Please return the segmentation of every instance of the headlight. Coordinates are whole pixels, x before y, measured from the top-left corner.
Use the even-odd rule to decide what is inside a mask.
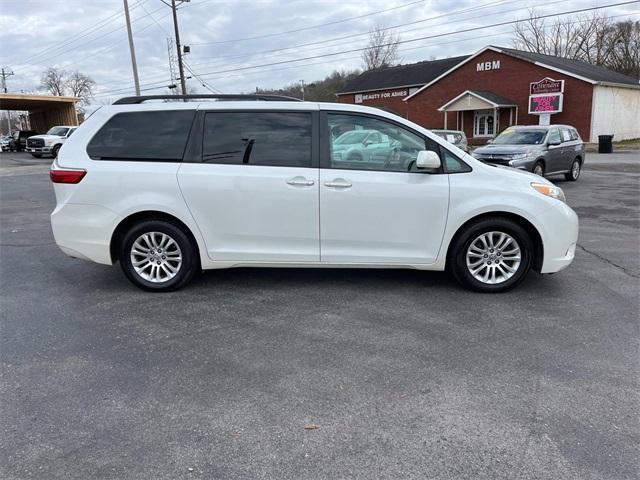
[[[565,196],[561,188],[551,185],[540,183],[533,182],[529,185],[533,188],[540,193],[546,196],[554,198],[563,202],[566,202]]]
[[[337,160],[338,161],[342,160],[342,154],[339,152],[334,152],[333,155],[333,160]]]
[[[45,145],[49,146],[52,145],[53,141],[51,140],[45,140]]]
[[[521,154],[515,154],[510,156],[510,159],[513,160],[518,160],[527,158],[530,154],[528,153],[523,153]]]

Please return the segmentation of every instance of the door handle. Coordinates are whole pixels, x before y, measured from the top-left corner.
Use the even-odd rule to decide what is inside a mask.
[[[323,183],[327,187],[344,189],[353,187],[352,186],[352,184],[346,180],[339,178],[338,178],[331,181]]]
[[[298,176],[287,180],[286,182],[288,185],[297,186],[313,186],[315,182],[312,180],[307,180],[306,178]]]

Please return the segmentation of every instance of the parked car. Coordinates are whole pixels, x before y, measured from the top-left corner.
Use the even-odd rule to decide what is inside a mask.
[[[464,151],[468,153],[469,150],[467,138],[463,131],[453,130],[432,129],[431,131],[440,137]]]
[[[11,138],[9,147],[10,151],[15,151],[17,152],[24,151],[26,147],[26,141],[29,136],[37,135],[37,132],[33,130],[20,130],[14,132]]]
[[[574,181],[578,180],[585,158],[585,148],[583,142],[575,128],[567,125],[552,125],[550,126],[513,126],[506,129],[502,132],[489,144],[475,149],[472,154],[477,159],[490,163],[509,166],[520,169],[530,171],[541,176],[547,176],[563,174],[568,181]]]
[[[9,151],[10,149],[11,135],[3,137],[0,140],[0,151]]]
[[[345,132],[333,140],[333,160],[344,165],[354,164],[356,165],[361,162],[378,163],[382,165],[387,162],[398,161],[401,148],[400,142],[394,141],[388,136],[376,130],[355,129]]]
[[[49,155],[56,157],[60,148],[67,138],[72,135],[77,127],[75,126],[55,126],[48,130],[46,134],[32,136],[27,139],[26,150],[31,153],[33,157],[39,158],[45,155]]]
[[[120,263],[125,276],[142,290],[167,291],[182,287],[200,270],[239,267],[308,267],[411,268],[423,270],[450,270],[461,284],[482,292],[502,292],[519,284],[531,269],[544,273],[559,272],[573,261],[578,233],[578,216],[565,202],[562,190],[543,178],[524,171],[485,164],[458,150],[433,133],[401,117],[375,108],[342,104],[286,101],[274,96],[248,95],[231,97],[266,101],[229,101],[227,96],[209,95],[225,101],[145,102],[145,97],[125,98],[94,112],[63,145],[50,171],[58,204],[50,217],[56,243],[66,254],[104,264]],[[344,151],[342,137],[330,133],[352,131],[378,132],[403,153],[392,162],[381,162],[373,156],[345,165],[335,153]]]

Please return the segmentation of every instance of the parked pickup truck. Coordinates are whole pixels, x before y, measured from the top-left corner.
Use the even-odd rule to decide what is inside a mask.
[[[45,155],[52,155],[54,158],[57,157],[58,151],[67,138],[76,130],[77,126],[54,126],[45,134],[32,136],[27,139],[26,150],[28,152],[34,157],[39,158]]]

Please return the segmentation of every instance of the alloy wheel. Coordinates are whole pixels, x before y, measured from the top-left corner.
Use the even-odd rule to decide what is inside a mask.
[[[498,231],[490,231],[480,235],[471,242],[466,253],[466,265],[469,272],[475,279],[484,284],[499,284],[507,281],[515,275],[521,263],[521,251],[520,247],[514,238],[506,233]]]
[[[174,278],[178,273],[182,265],[182,252],[176,241],[170,236],[165,233],[159,232],[148,232],[139,236],[133,243],[130,252],[131,263],[136,273],[145,280],[155,283],[164,283]]]

